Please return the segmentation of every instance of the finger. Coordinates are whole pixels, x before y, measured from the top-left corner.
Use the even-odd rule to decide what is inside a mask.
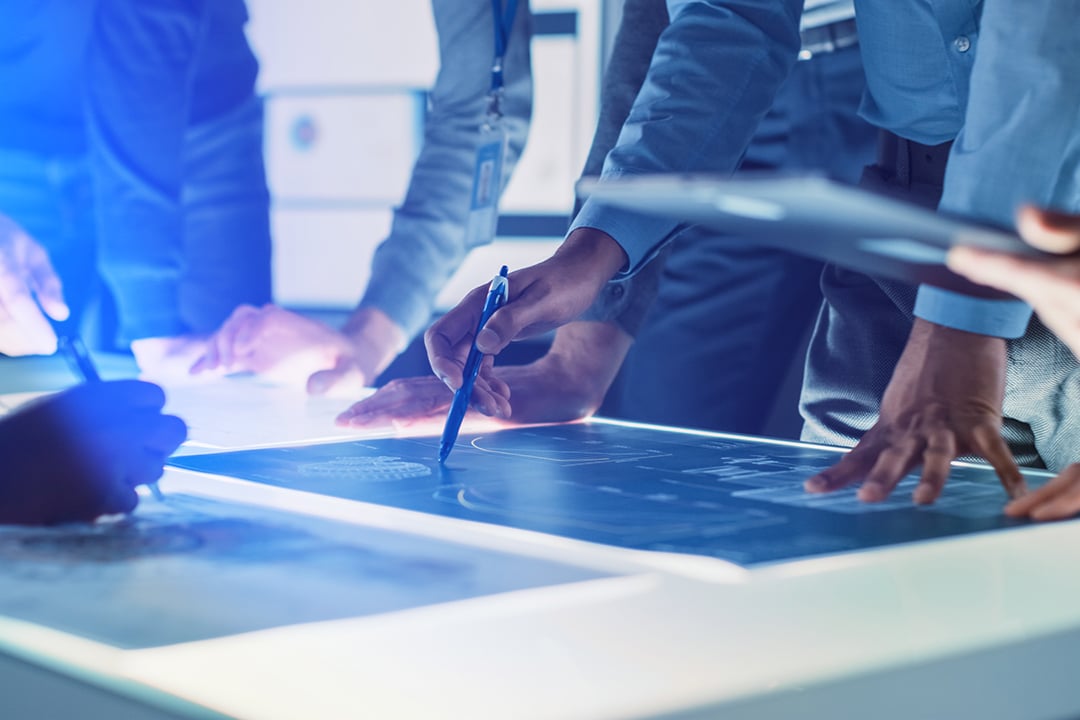
[[[115,483],[109,486],[108,492],[102,496],[96,509],[96,513],[91,519],[107,514],[130,514],[137,507],[139,499],[133,485],[127,485],[123,483]]]
[[[424,336],[424,340],[429,362],[435,375],[443,381],[453,391],[462,385],[462,370],[471,345],[473,334],[478,323],[487,291],[486,286],[472,290],[458,305],[429,327]]]
[[[1075,464],[1068,467],[1044,486],[1007,504],[1005,508],[1006,514],[1013,517],[1029,516],[1038,521],[1065,519],[1080,512],[1080,465]]]
[[[238,337],[246,333],[250,335],[259,333],[258,327],[262,316],[259,310],[250,306],[240,306],[222,328],[216,333],[220,365],[227,370],[236,369],[240,358],[245,356],[240,352],[237,342]]]
[[[1000,253],[992,252],[965,247],[957,247],[950,251],[947,257],[947,264],[949,268],[975,282],[1023,297],[1030,302],[1034,302],[1045,290],[1044,282],[1055,278],[1054,269],[1045,263]]]
[[[1080,216],[1042,210],[1029,205],[1020,208],[1017,214],[1017,227],[1024,239],[1033,246],[1048,252],[1061,253],[1070,253],[1080,250]]]
[[[236,323],[240,322],[242,318],[257,312],[257,309],[249,305],[241,305],[235,309],[228,319],[224,322],[220,328],[208,338],[204,354],[192,366],[189,371],[192,375],[216,369],[220,367],[228,367],[224,361],[226,345],[231,342],[231,335]]]
[[[858,492],[859,499],[864,502],[880,502],[886,499],[897,485],[917,464],[924,447],[924,441],[920,438],[904,438],[895,444],[885,448],[879,455]]]
[[[394,380],[371,397],[355,404],[339,417],[339,424],[355,427],[387,424],[396,421],[415,422],[446,414],[454,394],[436,377],[428,376],[420,378],[410,378]]]
[[[59,321],[65,321],[70,315],[70,310],[63,298],[62,283],[44,249],[32,242],[28,248],[27,257],[28,283],[35,293],[44,311],[53,319]]]
[[[1051,480],[1041,487],[1009,502],[1005,508],[1006,514],[1015,517],[1028,516],[1036,507],[1052,501],[1060,494],[1068,490],[1072,480],[1060,475]]]
[[[36,354],[51,354],[56,351],[57,339],[53,329],[30,294],[30,289],[14,267],[0,268],[0,304],[3,308],[6,318],[0,336],[0,351],[13,355]]]
[[[99,418],[129,417],[131,412],[137,410],[158,411],[164,406],[166,399],[164,391],[159,385],[139,380],[126,379],[95,383],[88,383],[77,386],[67,391],[61,398],[73,404],[74,412],[90,413]]]
[[[565,299],[559,297],[542,275],[529,281],[523,290],[493,314],[484,327],[477,335],[477,349],[486,354],[497,355],[513,340],[526,338],[558,327],[573,318],[567,317],[564,309]],[[516,287],[511,276],[510,288]]]
[[[109,395],[114,404],[122,404],[128,408],[155,411],[159,411],[166,404],[166,395],[162,387],[156,384],[140,380],[124,379],[86,385],[85,387],[98,389],[98,391]]]
[[[185,422],[177,416],[155,414],[144,414],[139,426],[141,428],[142,446],[147,450],[162,458],[168,457],[183,443],[187,436],[187,427]]]
[[[318,371],[309,376],[306,385],[307,393],[314,395],[323,395],[332,392],[361,391],[368,383],[368,379],[351,358],[340,358],[334,368]]]
[[[956,444],[954,435],[950,431],[942,429],[933,433],[927,441],[922,457],[923,467],[919,484],[915,489],[912,496],[915,503],[920,505],[931,504],[939,497],[951,471],[951,462],[956,456]]]
[[[142,449],[130,456],[127,460],[124,481],[126,485],[132,488],[152,483],[160,479],[164,473],[165,458],[158,452]]]
[[[975,453],[985,458],[995,470],[1005,490],[1010,498],[1015,499],[1027,493],[1026,483],[1007,445],[1003,439],[998,429],[987,425],[980,425],[972,430],[972,448]]]
[[[874,453],[870,446],[872,439],[864,438],[857,446],[843,456],[841,460],[831,467],[807,480],[804,484],[804,488],[807,492],[816,493],[832,492],[862,480],[873,465]]]
[[[484,378],[478,378],[474,386],[470,404],[484,415],[507,419],[510,415],[510,408],[508,397],[503,396],[494,390],[492,386]]]

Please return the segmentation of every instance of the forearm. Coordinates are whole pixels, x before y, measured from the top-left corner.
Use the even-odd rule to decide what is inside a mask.
[[[1002,0],[985,0],[978,51],[972,72],[970,96],[964,126],[951,151],[941,206],[945,211],[1011,226],[1016,208],[1026,201],[1067,210],[1077,210],[1080,196],[1080,178],[1071,164],[1080,151],[1080,88],[1074,80],[1080,73],[1080,50],[1073,40],[1073,28],[1080,5],[1077,1],[1037,0],[1036,5],[1017,6]],[[1023,333],[1032,309],[1019,301],[990,301],[951,297],[935,289],[920,288],[917,316],[951,327],[1003,337],[1017,337]]]
[[[202,28],[204,3],[161,0],[133,3],[122,0],[103,0],[99,4],[86,65],[86,99],[95,190],[101,199],[97,204],[100,270],[117,301],[123,339],[180,334],[186,330],[179,314],[178,294],[182,269],[182,251],[180,193],[183,171],[183,139],[190,104],[187,90],[191,64]]]
[[[795,62],[799,44],[798,26],[802,3],[793,1],[764,3],[739,0],[707,2],[668,2],[672,24],[661,34],[649,70],[615,146],[605,160],[602,179],[656,173],[699,172],[730,173],[735,169],[757,126]],[[630,260],[626,272],[634,272],[650,259],[678,224],[674,221],[605,207],[587,200],[571,228],[589,227],[604,231],[622,245]]]
[[[370,282],[360,305],[381,310],[412,338],[428,324],[436,296],[468,253],[464,230],[469,211],[474,165],[491,84],[491,67],[494,56],[494,19],[490,2],[473,0],[467,3],[434,0],[432,4],[439,40],[440,70],[431,94],[422,148],[413,170],[405,200],[395,214],[390,236],[375,251]],[[504,58],[504,83],[501,124],[507,134],[507,151],[504,163],[504,188],[523,150],[531,114],[532,90],[530,55],[531,17],[526,3],[520,4]]]

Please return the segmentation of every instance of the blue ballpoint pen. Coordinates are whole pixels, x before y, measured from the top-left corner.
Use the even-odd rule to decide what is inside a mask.
[[[476,346],[476,337],[497,309],[505,303],[508,297],[508,266],[502,266],[499,274],[492,280],[463,370],[462,386],[455,392],[448,414],[441,440],[438,461],[444,463],[455,443],[464,417],[467,410],[483,356]]]

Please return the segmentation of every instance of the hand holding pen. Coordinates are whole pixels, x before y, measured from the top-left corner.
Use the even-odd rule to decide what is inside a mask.
[[[507,276],[508,272],[507,266],[503,266],[491,283],[473,336],[470,349],[462,370],[462,384],[456,391],[450,407],[440,445],[439,462],[444,463],[455,443],[472,395],[474,385],[484,356],[476,346],[476,338],[494,313],[506,302],[509,292]]]
[[[138,383],[154,390],[135,390],[130,392],[144,394],[155,399],[143,402],[151,407],[146,422],[160,422],[160,418],[169,418],[165,422],[171,429],[170,439],[175,433],[175,423],[179,422],[183,430],[176,445],[171,445],[171,440],[154,442],[150,451],[136,447],[122,452],[115,450],[106,453],[101,462],[115,465],[119,455],[128,455],[141,452],[155,458],[162,446],[166,451],[160,462],[152,464],[154,468],[146,467],[140,474],[129,473],[126,479],[134,485],[146,484],[157,501],[164,501],[164,496],[156,481],[160,477],[164,460],[178,445],[186,434],[186,428],[178,418],[161,415],[160,410],[164,402],[164,395],[161,389],[147,383]],[[107,398],[109,393],[116,394],[118,390],[103,387],[104,383],[72,319],[57,321],[50,318],[49,322],[55,333],[58,349],[68,363],[74,375],[82,379],[85,385],[96,389],[79,392],[69,392],[68,395]],[[80,436],[93,436],[92,432],[76,423],[70,423],[69,432],[79,437],[72,437],[70,444],[75,445]],[[88,463],[95,454],[85,447],[81,453]],[[126,417],[119,417],[118,421],[130,422],[135,414],[129,412]],[[41,301],[34,294],[33,299],[40,307]],[[91,408],[85,408],[83,412],[100,412]],[[139,433],[129,432],[133,441]],[[156,400],[157,395],[162,397],[159,405]],[[146,472],[154,472],[150,478]]]

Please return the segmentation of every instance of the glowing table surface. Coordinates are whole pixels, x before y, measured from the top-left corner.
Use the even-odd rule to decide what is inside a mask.
[[[801,559],[744,566],[701,554],[634,549],[501,524],[171,468],[162,480],[167,510],[147,498],[130,523],[136,544],[123,532],[88,539],[70,531],[3,529],[0,544],[10,581],[0,607],[24,584],[29,594],[0,616],[0,717],[37,716],[331,718],[374,717],[691,717],[774,718],[804,716],[1047,718],[1080,715],[1080,689],[1072,670],[1080,660],[1080,526],[1072,522],[909,542],[855,552],[828,552]],[[222,443],[212,416],[200,420],[200,403],[213,404],[214,392],[175,388],[169,400],[187,408],[209,435],[194,451]],[[269,431],[282,393],[247,383],[243,417],[262,415]],[[117,617],[73,619],[64,601],[83,596],[100,599]],[[314,421],[333,414],[297,399]],[[77,557],[41,557],[58,546]],[[183,555],[201,537],[203,554]],[[694,435],[720,444],[740,438]],[[230,407],[203,408],[224,419]],[[318,441],[341,441],[329,428]],[[311,439],[277,437],[282,444]],[[221,579],[205,574],[219,566]]]

